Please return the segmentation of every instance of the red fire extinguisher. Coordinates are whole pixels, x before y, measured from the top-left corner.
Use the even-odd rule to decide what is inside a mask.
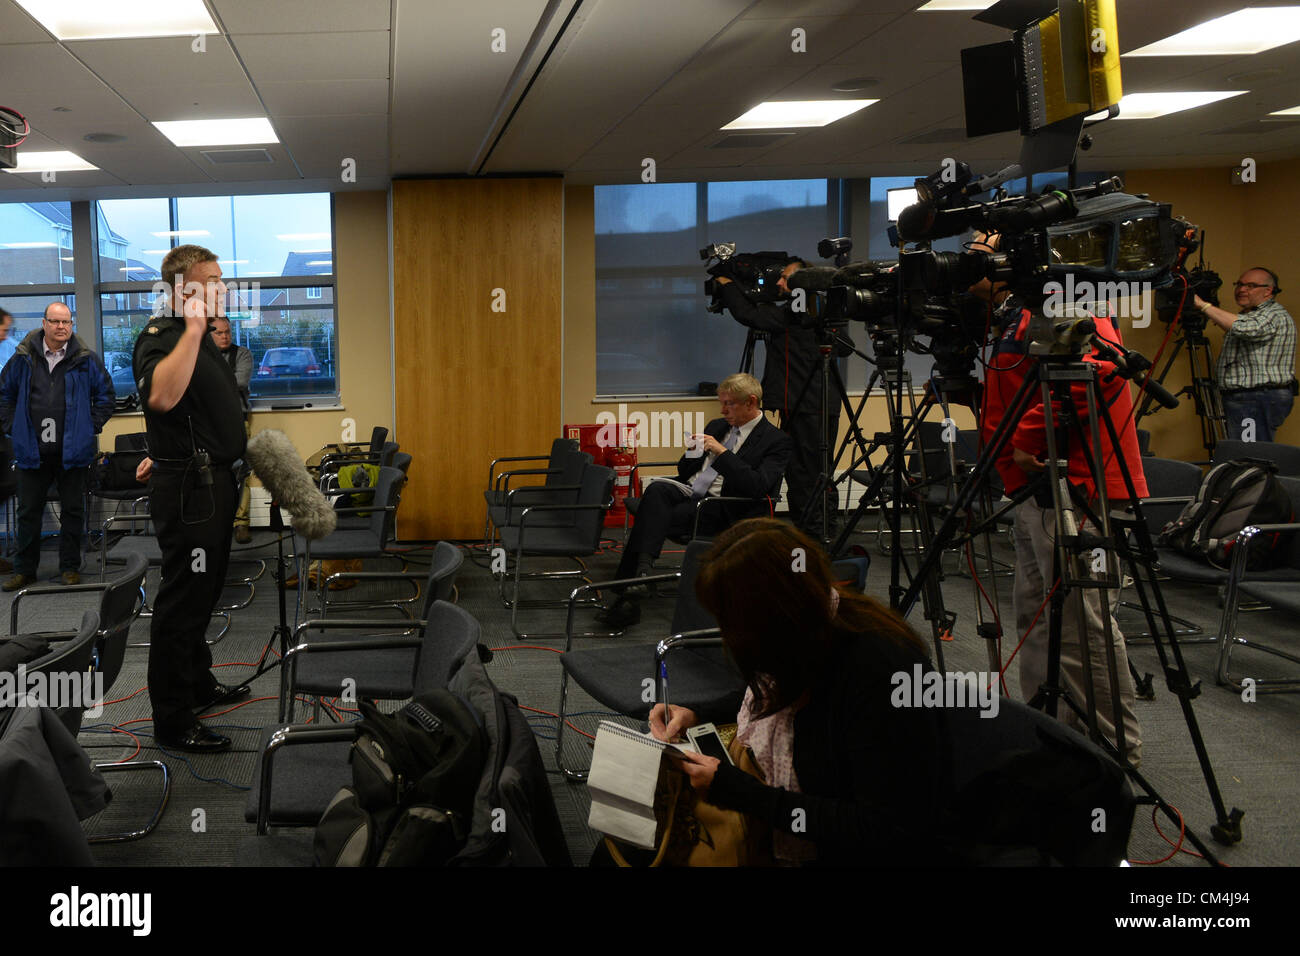
[[[615,471],[615,478],[613,488],[613,504],[609,512],[611,517],[617,514],[621,518],[625,510],[625,501],[630,492],[631,473],[635,462],[635,458],[627,447],[618,447],[610,450],[607,457],[607,464]]]

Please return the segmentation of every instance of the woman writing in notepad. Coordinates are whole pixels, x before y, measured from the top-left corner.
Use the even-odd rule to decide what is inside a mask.
[[[891,706],[897,673],[911,676],[915,665],[929,668],[924,646],[899,617],[870,598],[833,587],[829,560],[817,544],[790,525],[768,518],[739,523],[721,534],[703,561],[696,586],[701,604],[716,617],[725,644],[749,687],[737,717],[739,738],[752,749],[766,784],[726,763],[700,754],[684,754],[681,763],[695,790],[715,805],[752,814],[772,825],[777,859],[793,863],[862,864],[891,859],[894,854],[922,854],[949,787],[949,754],[942,710]],[[692,710],[673,706],[667,721],[661,704],[650,715],[651,730],[660,739],[674,739],[700,720]]]

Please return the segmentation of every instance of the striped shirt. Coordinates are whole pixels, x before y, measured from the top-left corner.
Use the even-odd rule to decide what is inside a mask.
[[[1254,309],[1241,313],[1226,333],[1216,367],[1219,387],[1224,390],[1257,389],[1267,387],[1286,387],[1294,377],[1297,334],[1293,320],[1287,311],[1275,300],[1270,299]]]

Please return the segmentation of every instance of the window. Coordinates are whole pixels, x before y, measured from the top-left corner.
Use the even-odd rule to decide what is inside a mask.
[[[738,251],[787,250],[792,254],[814,257],[817,242],[838,229],[837,202],[828,201],[839,181],[816,180],[602,186],[595,188],[597,348],[597,393],[602,396],[652,396],[697,394],[699,382],[716,382],[738,370],[747,330],[728,316],[709,314],[703,284],[707,277],[697,251],[712,242],[736,241]],[[761,346],[753,364],[762,372]]]
[[[163,258],[173,246],[190,243],[201,244],[216,253],[230,293],[226,306],[234,343],[252,351],[255,371],[250,387],[253,401],[337,397],[337,318],[334,306],[332,210],[328,193],[260,196],[212,197],[105,201],[95,204],[99,241],[101,331],[104,353],[130,355],[136,338],[154,310],[154,290]],[[135,392],[128,368],[118,389]]]

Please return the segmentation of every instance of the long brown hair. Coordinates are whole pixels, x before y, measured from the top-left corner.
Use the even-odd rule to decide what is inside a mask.
[[[770,518],[744,520],[721,533],[703,557],[696,584],[698,601],[717,618],[724,642],[754,695],[753,717],[766,717],[794,703],[818,681],[837,642],[849,638],[884,640],[925,654],[925,645],[893,611],[856,591],[839,590],[838,611],[832,611],[833,581],[829,559],[819,544],[788,523]]]

